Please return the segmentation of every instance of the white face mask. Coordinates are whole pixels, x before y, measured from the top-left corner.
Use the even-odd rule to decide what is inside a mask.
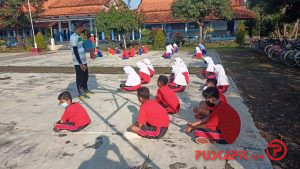
[[[68,106],[69,105],[65,102],[61,103],[60,106],[64,107],[62,108],[67,108]]]

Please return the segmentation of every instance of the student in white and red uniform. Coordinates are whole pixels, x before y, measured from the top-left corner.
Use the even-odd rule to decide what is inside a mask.
[[[141,86],[141,81],[140,77],[131,66],[127,66],[123,68],[125,72],[128,76],[125,84],[120,84],[120,88],[123,90],[128,91],[137,91]]]
[[[217,77],[216,77],[218,82],[217,84],[217,88],[223,92],[224,93],[226,92],[229,86],[229,84],[228,77],[227,77],[224,69],[222,65],[218,64],[214,66],[215,71],[214,71]]]
[[[148,59],[143,59],[143,62],[147,65],[148,69],[150,72],[150,77],[153,77],[155,73],[155,71],[153,65],[152,65],[150,60]]]
[[[189,72],[186,65],[185,64],[182,60],[182,59],[178,57],[176,58],[175,59],[175,65],[177,65],[181,68],[182,72],[182,73],[184,76],[187,84],[188,84],[190,79],[189,74]]]
[[[143,62],[141,61],[140,61],[136,63],[137,67],[141,70],[139,70],[139,74],[142,84],[146,84],[150,83],[150,72],[147,65]]]
[[[195,48],[195,58],[198,59],[202,59],[203,54],[202,53],[201,49],[197,46]]]
[[[166,59],[170,59],[172,56],[172,51],[173,47],[171,45],[167,45],[166,47],[166,51],[164,55],[162,56]]]
[[[214,62],[211,57],[204,57],[204,63],[207,64],[207,67],[205,71],[202,71],[202,74],[204,78],[216,78],[216,76],[214,72],[214,64],[215,66]]]
[[[138,99],[142,104],[141,104],[136,124],[130,126],[130,131],[139,135],[139,136],[151,139],[158,139],[164,136],[166,133],[168,129],[170,121],[169,116],[166,110],[158,103],[154,100],[150,100],[150,93],[148,88],[146,87],[142,87],[138,89],[137,93]]]
[[[179,49],[176,43],[173,44],[174,53],[176,53],[180,50]]]
[[[170,89],[174,91],[175,92],[183,92],[185,89],[187,85],[186,79],[184,75],[183,74],[183,69],[184,71],[183,67],[180,66],[175,64],[175,65],[172,66],[172,72],[174,76],[174,78],[170,77],[172,78],[170,79],[174,81],[170,81],[168,85]]]

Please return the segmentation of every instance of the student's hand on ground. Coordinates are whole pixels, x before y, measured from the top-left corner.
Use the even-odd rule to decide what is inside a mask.
[[[190,126],[188,127],[183,131],[190,133],[191,131],[192,133],[193,128]]]
[[[80,66],[81,70],[85,71],[86,70],[86,66],[84,64],[80,64]]]

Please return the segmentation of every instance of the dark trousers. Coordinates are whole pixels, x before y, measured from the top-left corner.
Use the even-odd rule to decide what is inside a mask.
[[[88,86],[87,84],[89,76],[88,67],[85,71],[81,70],[80,65],[73,65],[75,66],[76,78],[76,83],[79,95],[84,94],[84,92],[88,90]],[[87,67],[87,64],[84,65]]]

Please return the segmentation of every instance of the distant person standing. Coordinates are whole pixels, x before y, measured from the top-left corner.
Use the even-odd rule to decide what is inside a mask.
[[[86,57],[85,50],[82,45],[83,43],[83,37],[80,36],[81,33],[84,32],[84,28],[83,24],[78,24],[77,26],[76,24],[76,29],[74,33],[71,35],[70,40],[70,45],[72,53],[73,63],[75,68],[76,76],[76,83],[80,99],[89,98],[91,97],[87,96],[93,93],[92,92],[88,90],[88,86],[87,84],[89,76],[88,68],[86,60]]]

